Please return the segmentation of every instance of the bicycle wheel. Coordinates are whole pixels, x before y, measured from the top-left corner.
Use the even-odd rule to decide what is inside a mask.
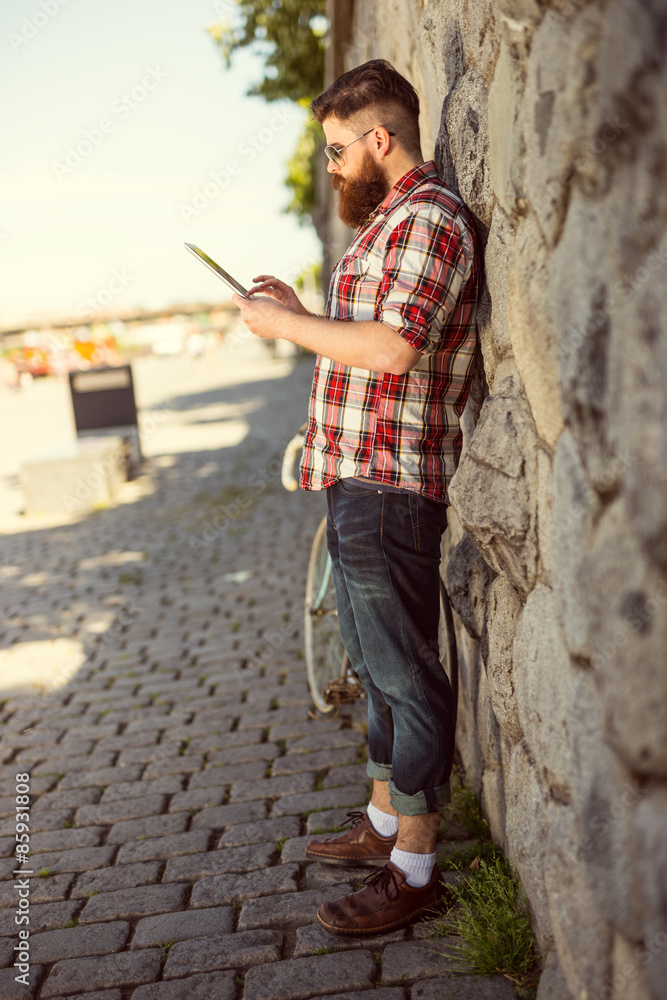
[[[335,706],[333,702],[327,702],[324,697],[327,686],[339,678],[344,670],[343,660],[346,653],[339,632],[331,562],[326,543],[326,517],[317,528],[311,550],[306,585],[304,630],[307,676],[312,698],[318,710],[323,713],[331,712]]]
[[[440,614],[438,639],[440,660],[451,684],[453,695],[454,716],[453,723],[455,729],[457,716],[459,679],[458,674],[458,661],[456,637],[451,607],[445,585],[441,577],[440,582]]]

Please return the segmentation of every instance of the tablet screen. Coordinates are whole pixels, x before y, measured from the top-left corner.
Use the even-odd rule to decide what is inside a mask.
[[[227,272],[202,250],[195,245],[186,242],[185,246],[212,271],[219,277],[234,291],[247,298],[249,292]]]

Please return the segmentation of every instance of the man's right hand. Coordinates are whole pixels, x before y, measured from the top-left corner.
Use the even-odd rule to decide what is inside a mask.
[[[293,312],[302,315],[311,315],[298,298],[294,289],[282,281],[271,275],[259,275],[252,280],[256,283],[248,292],[249,296],[260,293],[266,294]]]

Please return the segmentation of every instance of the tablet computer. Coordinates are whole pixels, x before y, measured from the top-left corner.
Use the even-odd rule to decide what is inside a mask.
[[[224,281],[231,289],[244,297],[248,298],[248,291],[227,272],[210,257],[197,246],[186,242],[185,246],[214,273]]]

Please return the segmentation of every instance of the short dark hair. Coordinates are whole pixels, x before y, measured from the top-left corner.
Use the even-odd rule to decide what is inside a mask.
[[[414,86],[385,59],[373,59],[343,74],[309,105],[314,117],[321,124],[331,116],[345,122],[350,121],[354,126],[364,129],[382,125],[396,132],[396,140],[411,154],[422,158],[419,125],[419,98]]]

